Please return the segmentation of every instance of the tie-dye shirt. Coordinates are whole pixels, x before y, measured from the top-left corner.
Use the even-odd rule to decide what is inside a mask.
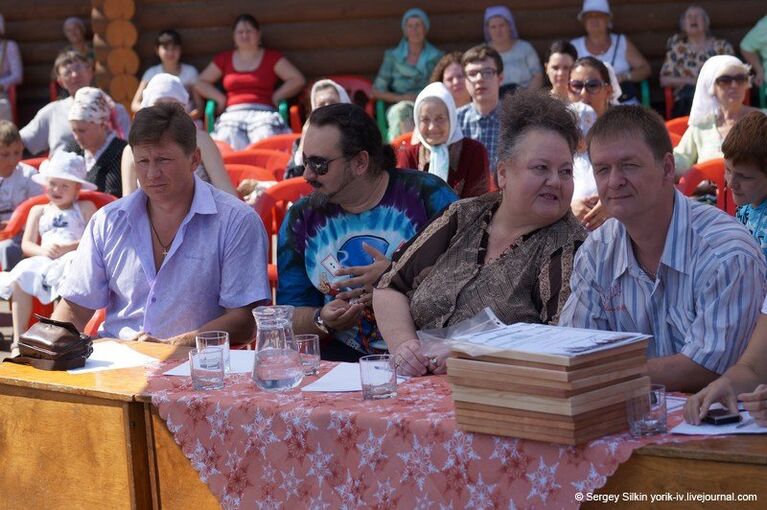
[[[766,258],[767,258],[767,199],[764,199],[756,208],[750,204],[740,207],[737,211],[736,218],[745,225],[755,238]]]
[[[437,176],[423,172],[404,170],[389,170],[389,182],[382,200],[371,209],[358,214],[349,213],[336,204],[328,204],[320,208],[312,208],[307,199],[300,200],[289,209],[280,229],[278,247],[278,275],[277,303],[296,306],[319,307],[332,300],[330,284],[346,278],[333,276],[336,268],[371,264],[374,260],[361,248],[364,242],[391,258],[394,251],[413,236],[457,198],[453,190]],[[381,339],[371,309],[367,307],[356,328],[333,333],[336,339],[361,352],[373,352],[371,343]]]

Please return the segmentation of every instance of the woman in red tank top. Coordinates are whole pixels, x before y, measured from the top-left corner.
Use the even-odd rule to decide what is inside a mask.
[[[202,96],[217,101],[217,112],[223,112],[217,120],[212,137],[227,142],[236,150],[240,150],[261,139],[288,131],[287,127],[275,108],[277,103],[298,93],[306,83],[302,73],[277,51],[261,47],[260,25],[252,15],[242,14],[236,19],[234,25],[234,39],[235,49],[219,53],[200,75],[195,88]],[[221,79],[225,93],[217,89],[215,85]],[[283,84],[274,89],[279,80]]]

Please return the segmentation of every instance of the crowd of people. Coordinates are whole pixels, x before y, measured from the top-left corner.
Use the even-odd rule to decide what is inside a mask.
[[[652,334],[648,354],[649,377],[671,390],[696,393],[684,409],[687,419],[696,424],[715,400],[733,409],[739,397],[760,423],[767,423],[767,157],[767,115],[743,102],[751,86],[762,83],[767,53],[767,17],[741,41],[742,62],[729,42],[711,37],[707,12],[693,5],[680,16],[679,33],[670,38],[660,80],[673,91],[675,113],[689,116],[687,131],[675,147],[659,114],[639,104],[639,83],[652,73],[648,62],[626,35],[614,32],[608,0],[585,0],[578,16],[586,35],[553,42],[543,64],[531,44],[521,39],[511,10],[501,5],[485,10],[483,44],[446,55],[426,39],[432,22],[422,9],[410,9],[401,17],[402,40],[386,53],[373,85],[373,97],[387,103],[388,136],[407,134],[409,143],[391,147],[374,118],[353,103],[344,87],[327,78],[314,82],[308,95],[312,108],[286,169],[286,177],[302,176],[313,192],[289,207],[278,233],[276,303],[295,306],[293,331],[323,335],[322,359],[353,361],[366,354],[390,351],[403,375],[444,374],[446,356],[425,356],[416,331],[452,326],[489,306],[501,320]],[[0,243],[0,297],[13,301],[15,340],[29,319],[32,296],[46,303],[59,298],[53,317],[83,327],[97,309],[107,309],[100,335],[123,339],[191,344],[196,330],[225,330],[236,344],[251,341],[254,326],[251,309],[272,299],[267,272],[268,237],[254,209],[237,198],[215,141],[226,142],[234,151],[290,130],[275,106],[303,90],[306,78],[280,51],[262,46],[259,21],[244,13],[233,22],[234,49],[218,54],[201,73],[181,60],[181,36],[174,30],[161,31],[154,46],[161,63],[146,70],[130,106],[135,118],[93,84],[93,55],[83,20],[68,19],[64,29],[70,44],[54,61],[55,79],[66,94],[42,108],[23,129],[0,119],[0,219],[5,221],[21,202],[45,191],[50,203],[32,208],[24,233]],[[727,184],[739,209],[735,216],[683,196],[674,185],[693,164],[723,157]],[[7,117],[7,87],[22,80],[17,45],[4,38],[0,17],[0,118]],[[123,198],[97,211],[91,202],[79,199],[80,190],[96,190]],[[205,99],[215,101],[217,118],[210,134],[201,127]],[[21,162],[23,151],[49,156],[39,171]]]

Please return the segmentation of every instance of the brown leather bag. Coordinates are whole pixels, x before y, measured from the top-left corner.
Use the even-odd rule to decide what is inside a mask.
[[[81,333],[72,323],[55,320],[37,315],[38,322],[20,337],[18,347],[19,355],[6,359],[12,362],[31,365],[36,368],[46,370],[67,370],[84,366],[87,359],[93,351],[91,337]]]

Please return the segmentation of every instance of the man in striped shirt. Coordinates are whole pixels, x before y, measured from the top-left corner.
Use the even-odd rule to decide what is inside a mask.
[[[622,106],[610,110],[597,121],[588,135],[589,152],[600,198],[612,219],[592,233],[577,253],[571,283],[572,292],[561,315],[560,325],[618,331],[634,331],[654,335],[648,350],[648,372],[654,383],[665,384],[668,390],[694,392],[707,385],[736,361],[748,342],[767,289],[765,260],[750,233],[733,218],[712,207],[690,201],[674,188],[674,163],[671,144],[663,122],[657,114],[638,106]]]

